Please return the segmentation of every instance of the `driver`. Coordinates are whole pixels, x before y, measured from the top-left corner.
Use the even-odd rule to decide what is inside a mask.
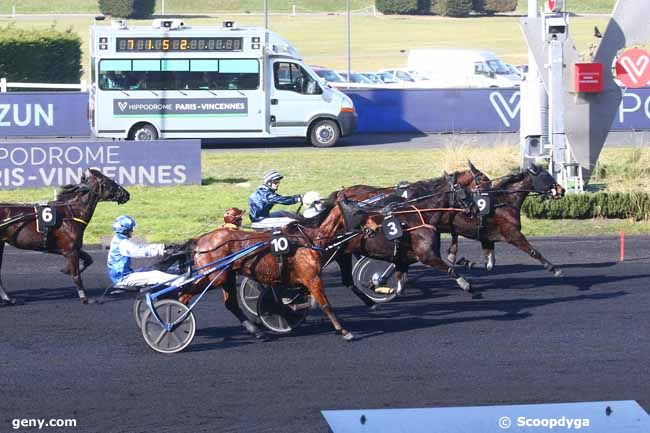
[[[144,286],[165,283],[171,285],[180,286],[191,277],[171,274],[156,270],[136,272],[131,269],[131,258],[138,258],[159,257],[165,254],[165,244],[137,244],[131,240],[132,234],[136,224],[135,220],[127,215],[121,215],[113,222],[112,227],[115,234],[111,241],[107,262],[108,274],[113,284],[117,286]]]
[[[283,176],[275,170],[271,170],[264,175],[263,184],[248,198],[249,210],[249,215],[251,222],[256,223],[268,218],[282,218],[282,217],[295,219],[296,215],[293,212],[283,211],[270,212],[272,207],[276,204],[291,205],[300,202],[302,195],[284,196],[277,193],[280,183]]]

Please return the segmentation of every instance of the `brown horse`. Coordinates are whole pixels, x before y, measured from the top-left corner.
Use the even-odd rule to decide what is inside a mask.
[[[352,265],[351,253],[357,253],[395,263],[398,281],[402,281],[402,277],[407,271],[409,265],[418,261],[433,267],[454,278],[461,288],[467,291],[471,291],[471,286],[440,258],[440,232],[453,232],[446,227],[460,211],[427,211],[422,214],[422,219],[414,210],[418,208],[448,208],[453,207],[460,209],[469,206],[464,200],[456,199],[466,190],[490,179],[476,169],[456,172],[437,179],[417,182],[401,188],[392,187],[382,188],[365,185],[358,185],[338,191],[336,200],[373,200],[372,207],[381,207],[391,203],[397,204],[409,200],[417,200],[404,216],[400,216],[401,221],[413,220],[413,227],[424,224],[415,233],[411,233],[400,241],[400,256],[398,257],[395,243],[384,239],[383,234],[370,238],[359,238],[351,241],[346,250],[336,258],[342,273],[343,283],[358,294],[351,275]],[[362,294],[361,298],[368,305],[372,305],[372,301]],[[415,239],[417,251],[411,248],[411,239]],[[343,227],[342,216],[339,212],[339,228]],[[417,198],[431,196],[422,201]],[[444,222],[445,227],[436,227]]]
[[[494,253],[494,243],[501,241],[508,242],[528,254],[557,276],[561,276],[561,271],[546,259],[534,248],[530,244],[521,231],[520,209],[527,196],[532,193],[547,195],[555,199],[561,198],[565,191],[545,169],[532,164],[530,167],[520,172],[504,176],[492,182],[481,182],[477,190],[491,197],[492,211],[482,220],[474,215],[458,214],[450,221],[443,221],[442,229],[450,231],[456,235],[461,235],[467,238],[479,240],[482,244],[487,265],[487,270],[491,269],[495,262]],[[452,253],[455,257],[456,250]]]
[[[237,261],[228,269],[221,273],[217,272],[197,281],[190,287],[183,290],[183,300],[187,301],[189,296],[200,292],[211,282],[213,286],[222,286],[226,308],[237,317],[247,331],[259,338],[263,337],[263,332],[255,325],[248,320],[238,305],[236,293],[236,272],[267,286],[302,287],[306,288],[328,317],[337,332],[347,340],[353,339],[353,335],[342,327],[333,312],[323,288],[323,283],[320,276],[320,253],[315,249],[311,240],[293,224],[282,229],[282,233],[291,241],[291,247],[281,266],[277,257],[271,253],[270,244],[272,234],[268,232],[252,232],[227,228],[214,230],[190,241],[187,248],[193,257],[193,265],[198,268],[237,252],[260,241],[266,244],[260,251]]]
[[[0,204],[0,269],[2,265],[2,257],[5,241],[17,248],[40,251],[62,255],[68,260],[62,272],[70,274],[77,288],[78,295],[82,303],[88,303],[80,273],[93,262],[91,256],[82,250],[84,232],[91,219],[99,201],[114,201],[121,205],[129,200],[129,192],[97,170],[90,169],[83,175],[78,185],[67,185],[61,188],[55,201],[47,203],[49,217],[56,221],[56,225],[46,230],[37,230],[37,216],[34,204],[16,204],[6,203]],[[15,302],[7,295],[0,279],[0,298],[6,303],[11,304]],[[80,258],[84,264],[81,268],[79,262]]]

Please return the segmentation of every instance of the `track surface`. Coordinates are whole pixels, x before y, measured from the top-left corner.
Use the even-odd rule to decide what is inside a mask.
[[[563,266],[565,277],[553,278],[530,258],[509,246],[497,246],[497,266],[491,274],[481,270],[463,271],[483,293],[483,299],[473,299],[459,290],[453,281],[421,266],[412,268],[408,292],[399,299],[369,314],[348,291],[338,286],[338,273],[331,269],[324,273],[331,301],[344,325],[359,338],[349,344],[334,334],[319,312],[314,312],[296,334],[261,343],[243,333],[234,318],[223,308],[220,292],[211,292],[197,310],[197,337],[185,353],[163,356],[148,349],[132,319],[130,299],[114,299],[103,305],[82,306],[75,300],[69,278],[59,273],[61,257],[7,249],[2,276],[8,291],[25,304],[0,308],[1,345],[0,352],[0,432],[10,431],[13,418],[77,418],[76,432],[263,432],[292,433],[328,432],[328,428],[319,411],[326,409],[428,407],[636,399],[646,410],[650,409],[650,238],[627,238],[626,263],[618,263],[618,240],[610,238],[536,240],[532,242],[553,262]],[[105,287],[105,252],[90,249],[97,262],[83,275],[86,285],[95,296]],[[477,243],[463,242],[460,252],[477,261],[481,251]]]

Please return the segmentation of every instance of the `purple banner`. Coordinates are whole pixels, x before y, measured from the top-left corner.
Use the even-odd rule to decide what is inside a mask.
[[[163,140],[161,141],[105,141],[50,143],[4,143],[0,148],[0,189],[30,188],[62,185],[79,182],[85,169],[96,168],[122,185],[145,185],[172,186],[182,184],[201,184],[201,155],[200,140]]]
[[[447,133],[456,132],[515,132],[519,130],[520,92],[516,89],[346,89],[346,93],[353,99],[359,116],[358,133],[437,132]],[[91,136],[86,115],[88,103],[88,92],[60,93],[0,93],[0,137],[59,136]],[[612,125],[612,130],[650,130],[650,88],[627,89],[617,116]]]
[[[27,137],[33,136],[66,137],[78,136],[83,137],[90,137],[89,121],[87,117],[88,101],[88,92],[82,92],[19,92],[11,93],[0,93],[0,137],[20,136]]]

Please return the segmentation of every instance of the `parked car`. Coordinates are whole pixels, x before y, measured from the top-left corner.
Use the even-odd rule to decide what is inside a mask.
[[[311,66],[312,70],[321,78],[328,82],[333,83],[344,83],[347,81],[335,71],[321,66]]]
[[[409,52],[407,63],[407,69],[429,74],[431,80],[445,87],[477,87],[481,88],[498,87],[518,87],[522,77],[512,72],[494,52],[466,49],[448,49],[432,48],[430,49],[414,49]]]
[[[364,76],[376,84],[381,84],[385,82],[382,79],[379,74],[376,73],[366,72],[359,73]]]
[[[337,71],[337,72],[340,76],[344,78],[345,81],[349,81],[351,83],[366,84],[375,84],[373,81],[361,74],[360,73],[352,72],[350,74],[349,80],[348,79],[347,72]]]

